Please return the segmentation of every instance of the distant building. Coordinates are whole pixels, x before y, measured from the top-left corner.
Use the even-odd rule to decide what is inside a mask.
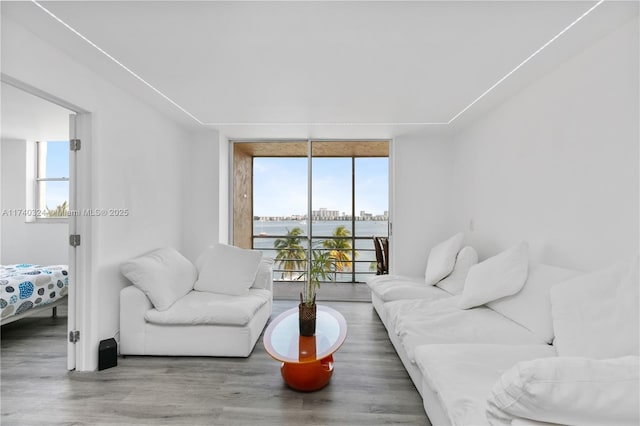
[[[370,213],[365,212],[364,210],[360,212],[360,216],[361,220],[371,220],[373,217],[374,216]]]
[[[312,214],[313,220],[334,220],[339,219],[340,215],[338,210],[329,210],[326,208],[319,208],[321,209],[312,211]]]

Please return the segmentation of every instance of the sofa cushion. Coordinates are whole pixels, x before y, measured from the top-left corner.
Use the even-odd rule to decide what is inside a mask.
[[[487,306],[530,330],[546,342],[551,343],[554,335],[551,312],[550,289],[555,285],[579,274],[578,271],[566,269],[548,265],[538,264],[530,267],[525,284],[518,293],[489,302]]]
[[[490,309],[485,307],[480,307],[468,310],[462,310],[457,307],[460,296],[453,296],[434,301],[424,300],[405,300],[386,303],[388,317],[387,323],[393,327],[393,331],[398,337],[410,360],[414,361],[414,352],[416,347],[426,344],[463,343],[522,344],[544,344],[544,341],[525,328]]]
[[[372,292],[378,296],[384,302],[405,299],[427,298],[432,299],[436,299],[450,296],[448,293],[436,287],[425,285],[423,278],[416,278],[394,275],[380,275],[386,277],[392,277],[392,279],[378,280],[373,280],[367,281]]]
[[[637,355],[613,359],[597,360],[584,358],[566,357],[546,358],[520,362],[503,374],[493,387],[487,401],[487,416],[492,424],[511,425],[514,418],[521,418],[558,424],[577,425],[628,425],[640,423],[640,413],[638,405],[640,398],[640,359]]]
[[[424,299],[437,300],[442,298],[451,297],[451,295],[445,291],[437,287],[431,286],[426,286],[423,282],[417,285],[406,283],[395,283],[386,287],[379,295],[384,302],[406,299]]]
[[[383,293],[386,289],[390,288],[394,285],[402,284],[415,285],[422,285],[424,288],[424,279],[421,277],[413,277],[398,275],[376,275],[369,278],[366,282],[371,291],[379,295]]]
[[[470,268],[478,262],[478,255],[475,249],[469,246],[466,246],[458,253],[454,267],[451,273],[435,285],[453,295],[457,295],[462,294],[464,288],[464,284]]]
[[[244,326],[251,320],[258,310],[270,300],[272,292],[262,289],[251,289],[246,296],[236,296],[196,291],[192,291],[176,302],[167,311],[150,310],[145,313],[145,320],[151,323],[166,325],[231,325]]]
[[[458,253],[462,247],[464,237],[464,233],[459,233],[445,241],[438,244],[431,249],[428,257],[425,275],[425,283],[428,285],[434,285],[452,272],[456,259]]]
[[[452,425],[483,425],[488,424],[485,413],[487,397],[491,388],[501,375],[519,361],[545,357],[554,357],[556,353],[553,347],[548,345],[498,345],[476,344],[448,344],[446,345],[424,345],[416,349],[416,363],[424,378],[424,383],[437,393],[437,397]]]
[[[192,263],[173,248],[168,247],[155,250],[131,260],[124,262],[121,266],[121,273],[147,296],[157,310],[162,311],[169,309],[176,301],[192,290],[197,276],[197,271]]]
[[[523,242],[501,253],[471,267],[467,276],[459,306],[462,310],[482,305],[488,302],[517,293],[523,286],[527,277],[528,265],[528,244]]]
[[[199,275],[194,287],[195,290],[231,295],[246,295],[254,282],[262,255],[260,251],[244,249],[223,244],[217,244],[210,247],[203,252],[196,262]]]
[[[555,334],[554,344],[561,356],[581,356],[599,359],[639,354],[640,319],[638,266],[638,256],[631,260],[617,264],[605,269],[582,275],[555,286],[551,289],[551,299],[553,323]]]

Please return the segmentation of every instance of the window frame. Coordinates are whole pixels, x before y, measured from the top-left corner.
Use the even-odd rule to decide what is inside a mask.
[[[59,223],[64,222],[68,222],[68,215],[64,216],[46,216],[42,214],[47,208],[45,198],[40,197],[42,196],[40,182],[70,182],[70,176],[54,177],[40,177],[41,165],[44,162],[46,166],[46,150],[42,150],[42,143],[46,144],[50,142],[63,142],[70,143],[67,141],[38,141],[35,142],[34,181],[33,197],[34,215],[35,221],[40,223],[51,222]]]

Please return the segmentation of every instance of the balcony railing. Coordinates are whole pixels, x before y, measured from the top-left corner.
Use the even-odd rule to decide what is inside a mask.
[[[376,274],[376,259],[372,236],[363,237],[355,236],[338,237],[334,236],[315,236],[311,238],[313,250],[324,252],[336,251],[344,254],[343,260],[336,258],[332,259],[333,264],[329,274],[333,278],[327,282],[349,283],[364,283],[368,277]],[[264,256],[274,259],[274,280],[282,282],[298,282],[306,279],[306,275],[309,240],[308,236],[270,235],[253,235],[253,245],[255,250],[262,251]],[[328,248],[323,246],[323,241],[332,241],[346,240],[350,243],[346,245],[351,248]],[[275,248],[275,240],[297,240],[297,247],[281,248]]]

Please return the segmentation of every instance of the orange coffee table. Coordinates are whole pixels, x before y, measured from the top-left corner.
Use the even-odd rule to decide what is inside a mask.
[[[327,306],[317,305],[316,331],[315,336],[306,337],[299,335],[298,306],[282,313],[273,320],[266,329],[263,340],[265,348],[268,354],[275,359],[282,362],[281,373],[286,384],[295,390],[304,391],[312,391],[320,389],[328,384],[332,375],[334,366],[333,355],[341,346],[346,338],[347,326],[344,317],[337,311]]]

